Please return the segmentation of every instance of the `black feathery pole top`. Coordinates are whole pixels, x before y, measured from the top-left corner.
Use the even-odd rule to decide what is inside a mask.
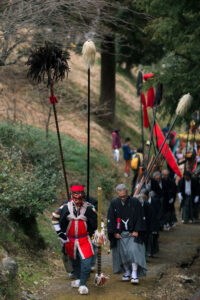
[[[49,87],[51,85],[51,81],[56,82],[64,79],[66,73],[68,74],[69,71],[68,60],[70,57],[68,51],[64,51],[57,46],[46,42],[44,46],[39,47],[38,49],[32,50],[27,62],[26,63],[29,67],[27,76],[37,83],[46,82],[46,78]]]
[[[28,74],[27,72],[27,77],[38,83],[44,82],[45,84],[47,80],[47,85],[50,89],[50,97],[52,100],[54,114],[58,141],[63,172],[66,190],[68,199],[70,198],[68,185],[67,176],[65,168],[64,159],[59,128],[55,102],[58,102],[54,94],[54,83],[64,79],[66,73],[68,74],[69,70],[68,61],[69,57],[70,57],[68,52],[61,49],[57,46],[46,42],[44,46],[37,48],[39,49],[32,50],[27,62],[26,63],[29,67]]]

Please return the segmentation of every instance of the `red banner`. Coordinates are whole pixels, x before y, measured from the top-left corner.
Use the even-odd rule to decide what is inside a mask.
[[[149,121],[147,109],[145,96],[143,92],[141,96],[141,101],[143,105],[143,123],[145,128],[149,128]]]
[[[167,162],[173,171],[181,178],[182,178],[182,175],[177,164],[174,156],[170,148],[166,142],[165,143],[161,151]],[[158,124],[156,123],[153,129],[155,137],[157,137],[157,143],[159,150],[165,138]]]

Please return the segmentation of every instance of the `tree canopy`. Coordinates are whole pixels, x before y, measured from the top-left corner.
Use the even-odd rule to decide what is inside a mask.
[[[199,110],[200,104],[200,91],[199,80],[200,70],[199,66],[200,48],[200,16],[199,12],[200,4],[198,1],[189,1],[185,0],[181,1],[166,1],[162,0],[158,1],[154,0],[150,1],[145,0],[138,3],[140,9],[143,8],[146,13],[151,14],[152,18],[148,23],[145,29],[145,32],[152,35],[152,41],[156,42],[162,45],[164,55],[161,61],[155,66],[153,71],[156,73],[158,80],[162,82],[164,86],[164,94],[165,98],[164,105],[164,112],[168,112],[170,114],[174,114],[179,98],[186,93],[190,93],[194,99],[192,106],[185,119],[191,118],[191,113],[195,110]]]

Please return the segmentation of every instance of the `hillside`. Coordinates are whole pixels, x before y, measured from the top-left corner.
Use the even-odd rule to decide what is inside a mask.
[[[0,116],[2,120],[8,120],[20,122],[39,127],[45,128],[45,122],[47,121],[50,104],[48,98],[48,90],[44,85],[37,86],[30,83],[26,78],[27,68],[23,63],[18,65],[3,67],[0,71],[0,92],[1,96],[0,103],[1,105]],[[55,93],[59,101],[57,108],[59,115],[60,130],[84,144],[87,142],[87,123],[86,119],[87,91],[87,71],[82,61],[82,57],[72,52],[70,62],[70,75],[55,87]],[[118,72],[116,80],[117,103],[116,104],[116,121],[114,125],[121,128],[122,133],[122,137],[127,135],[126,132],[134,138],[133,141],[134,146],[138,141],[138,137],[140,130],[138,121],[139,100],[136,96],[136,91],[133,83]],[[94,149],[108,153],[110,152],[111,135],[109,131],[99,125],[95,116],[97,111],[102,110],[98,105],[100,78],[100,66],[99,62],[100,58],[98,57],[95,65],[91,71],[91,99],[92,111],[91,134],[91,144]],[[50,129],[55,130],[54,120],[52,115],[50,122]]]

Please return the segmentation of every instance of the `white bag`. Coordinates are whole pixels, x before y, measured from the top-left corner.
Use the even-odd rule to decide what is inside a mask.
[[[114,152],[114,160],[117,162],[119,162],[119,158],[120,154],[119,149],[115,149]]]

